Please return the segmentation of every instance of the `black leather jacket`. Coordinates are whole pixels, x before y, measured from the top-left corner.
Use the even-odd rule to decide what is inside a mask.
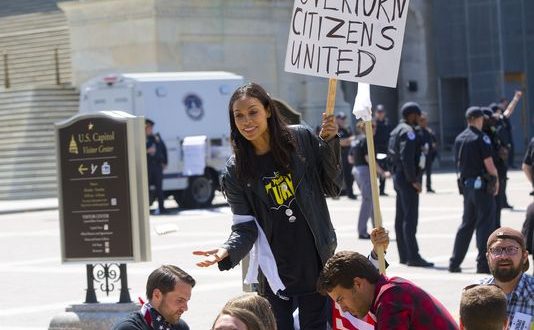
[[[325,196],[337,196],[341,190],[342,180],[339,138],[336,137],[327,143],[318,138],[309,130],[301,126],[290,126],[296,142],[296,152],[292,155],[291,164],[291,169],[294,179],[296,199],[314,237],[316,248],[323,265],[333,254],[337,246],[337,241],[334,229],[330,219]],[[234,215],[251,215],[256,218],[268,239],[272,236],[272,225],[269,220],[268,200],[260,179],[242,184],[238,182],[235,173],[235,164],[233,156],[228,162],[226,172],[222,178],[221,185]],[[221,247],[228,250],[229,256],[218,263],[219,270],[227,270],[237,265],[247,254],[256,240],[258,233],[254,220],[231,226],[232,231],[229,238]],[[260,274],[260,293],[265,282]]]

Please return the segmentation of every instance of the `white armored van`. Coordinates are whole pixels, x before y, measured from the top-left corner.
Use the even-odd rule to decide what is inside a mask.
[[[172,195],[181,207],[190,208],[199,208],[211,205],[215,190],[219,188],[219,176],[232,152],[229,139],[230,131],[228,113],[229,99],[236,88],[243,84],[243,77],[229,72],[158,72],[154,73],[133,73],[123,74],[115,73],[98,76],[81,85],[80,100],[80,113],[116,110],[120,110],[155,121],[154,132],[158,133],[167,146],[168,156],[168,165],[164,172],[163,189],[167,197]]]

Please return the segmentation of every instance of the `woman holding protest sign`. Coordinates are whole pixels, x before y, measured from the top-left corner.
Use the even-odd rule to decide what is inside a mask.
[[[228,161],[227,170],[222,179],[222,187],[233,213],[232,233],[227,241],[218,249],[192,252],[205,257],[197,266],[208,267],[218,262],[219,270],[227,270],[237,265],[252,248],[249,270],[246,281],[251,282],[259,281],[258,291],[271,302],[277,321],[278,329],[293,329],[293,310],[296,305],[299,309],[299,322],[302,329],[325,329],[330,312],[328,300],[316,291],[316,280],[327,259],[333,255],[337,242],[324,195],[338,196],[342,183],[339,141],[334,117],[323,114],[320,137],[302,126],[287,126],[283,121],[269,94],[259,84],[249,83],[235,90],[229,104],[232,147],[235,155]]]

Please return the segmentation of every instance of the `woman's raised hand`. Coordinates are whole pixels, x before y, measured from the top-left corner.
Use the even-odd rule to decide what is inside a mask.
[[[206,257],[201,261],[195,264],[198,266],[201,267],[208,267],[220,261],[228,256],[228,252],[226,249],[222,248],[218,248],[218,249],[209,250],[205,251],[193,251],[193,255],[201,256]]]
[[[323,140],[328,141],[334,137],[335,137],[338,132],[338,127],[335,121],[334,115],[329,115],[327,116],[324,112],[322,115],[322,120],[321,127],[320,136]]]

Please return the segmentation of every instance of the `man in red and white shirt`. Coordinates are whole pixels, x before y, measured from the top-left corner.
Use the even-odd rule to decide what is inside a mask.
[[[414,284],[407,280],[397,277],[388,278],[380,274],[366,257],[356,252],[346,251],[340,251],[329,259],[320,275],[318,282],[318,289],[321,293],[329,295],[341,308],[343,312],[347,312],[362,320],[368,313],[375,323],[375,329],[394,329],[398,330],[407,329],[420,330],[418,329],[446,330],[459,329],[452,316],[438,300]]]

